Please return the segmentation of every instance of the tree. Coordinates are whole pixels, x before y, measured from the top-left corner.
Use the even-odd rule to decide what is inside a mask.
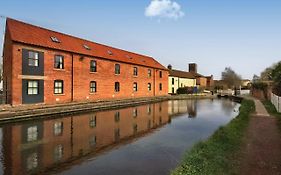
[[[275,66],[271,73],[273,82],[274,82],[273,85],[273,90],[276,95],[281,96],[281,62],[280,62],[276,65]]]
[[[229,87],[227,88],[232,88],[232,89],[241,85],[241,76],[239,75],[233,70],[232,69],[231,67],[226,67],[224,71],[222,73],[222,79],[226,84]]]

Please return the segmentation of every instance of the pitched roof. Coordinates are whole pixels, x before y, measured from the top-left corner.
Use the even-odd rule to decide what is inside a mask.
[[[195,77],[192,73],[178,70],[169,70],[170,77],[171,76],[173,76],[183,78],[195,79]]]
[[[110,60],[123,62],[127,63],[140,65],[150,67],[167,70],[164,66],[151,57],[138,54],[104,45],[83,39],[79,38],[69,35],[57,32],[47,29],[29,24],[13,19],[7,18],[7,23],[6,27],[10,34],[12,40],[18,42],[26,44],[65,51],[74,53],[81,54],[93,57],[97,57]],[[59,42],[53,42],[51,38],[52,37],[58,38]]]

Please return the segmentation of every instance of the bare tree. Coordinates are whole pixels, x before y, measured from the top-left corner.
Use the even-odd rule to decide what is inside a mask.
[[[231,67],[226,67],[224,71],[222,73],[222,79],[226,84],[229,87],[227,88],[232,88],[232,89],[236,87],[237,89],[241,84],[241,76],[239,75],[233,70],[232,69]]]

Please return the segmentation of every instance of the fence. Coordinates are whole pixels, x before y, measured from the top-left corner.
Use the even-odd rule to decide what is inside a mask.
[[[281,97],[278,96],[272,93],[271,94],[271,101],[272,103],[275,107],[278,112],[281,112]]]

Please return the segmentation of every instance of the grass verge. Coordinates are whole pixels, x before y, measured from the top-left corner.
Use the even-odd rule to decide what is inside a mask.
[[[239,115],[235,118],[227,125],[218,129],[207,141],[197,143],[190,151],[188,151],[185,155],[182,162],[176,169],[171,172],[172,175],[203,175],[236,174],[238,173],[237,161],[236,157],[239,151],[240,147],[242,143],[243,136],[249,123],[249,119],[250,113],[254,111],[255,107],[254,102],[250,100],[243,100],[240,109]]]
[[[271,116],[275,116],[277,118],[279,130],[281,131],[281,113],[278,112],[275,107],[271,102],[272,101],[266,100],[262,101],[262,102],[265,107],[267,111]]]

